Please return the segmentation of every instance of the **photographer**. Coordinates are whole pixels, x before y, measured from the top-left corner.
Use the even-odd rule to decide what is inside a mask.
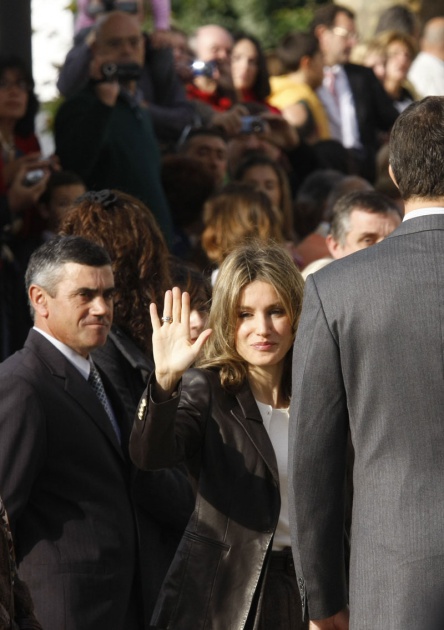
[[[57,114],[55,122],[55,135],[57,151],[64,169],[73,171],[80,175],[89,189],[115,188],[133,195],[148,205],[167,239],[171,239],[171,218],[160,180],[160,158],[149,110],[141,100],[137,85],[135,70],[142,68],[145,50],[140,24],[136,18],[126,13],[116,11],[107,14],[97,28],[90,69],[90,81],[85,88],[63,103]],[[115,68],[117,63],[117,75],[109,76],[108,70]]]
[[[138,86],[149,109],[158,141],[166,144],[177,140],[184,126],[192,122],[194,114],[193,109],[186,99],[184,89],[175,72],[171,48],[163,45],[155,45],[161,31],[149,35],[143,32],[143,47],[142,70],[138,82]],[[103,12],[95,12],[99,19],[92,28],[82,30],[75,38],[74,46],[68,54],[59,75],[57,86],[61,94],[68,97],[84,88],[90,75],[90,65],[101,20],[112,10],[124,11],[136,18],[141,26],[144,18],[143,0],[132,2],[122,2],[115,0],[111,2],[103,2]]]

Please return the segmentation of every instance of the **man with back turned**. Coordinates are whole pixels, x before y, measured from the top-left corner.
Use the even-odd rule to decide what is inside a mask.
[[[444,448],[443,418],[444,396],[443,334],[444,324],[444,97],[430,97],[408,107],[394,124],[390,142],[390,173],[405,203],[404,223],[379,244],[338,261],[308,278],[302,315],[294,349],[294,370],[290,433],[290,485],[291,523],[296,570],[304,606],[314,628],[348,630],[422,630],[438,628],[444,590]],[[344,559],[344,483],[346,467],[347,437],[349,430],[355,453],[349,596],[347,592]]]

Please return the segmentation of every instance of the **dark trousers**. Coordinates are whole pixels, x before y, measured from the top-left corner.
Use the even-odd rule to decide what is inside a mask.
[[[273,551],[271,557],[265,582],[258,630],[308,630],[308,618],[303,623],[301,601],[297,584],[291,551],[289,548],[282,551]]]

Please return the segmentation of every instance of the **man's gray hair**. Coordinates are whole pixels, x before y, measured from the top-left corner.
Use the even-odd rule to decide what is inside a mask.
[[[330,229],[330,233],[332,237],[339,245],[344,246],[346,241],[346,237],[350,230],[350,219],[351,213],[355,210],[359,210],[370,213],[381,214],[387,215],[391,213],[396,215],[401,218],[401,214],[397,205],[389,198],[382,194],[372,190],[373,191],[355,191],[342,196],[335,203],[332,210],[332,219]]]
[[[32,285],[37,285],[43,288],[52,297],[56,296],[57,287],[63,275],[63,266],[70,262],[93,267],[99,267],[111,265],[111,260],[106,250],[90,240],[77,236],[57,236],[41,246],[31,255],[25,275],[25,283],[32,316],[34,317],[34,309],[29,298],[29,290]]]

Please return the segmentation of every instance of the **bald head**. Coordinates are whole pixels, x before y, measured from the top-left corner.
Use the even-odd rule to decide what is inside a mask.
[[[444,17],[437,17],[428,21],[425,26],[421,43],[421,47],[423,51],[436,56],[444,60]]]
[[[225,29],[217,25],[206,25],[197,29],[194,36],[191,41],[191,44],[195,54],[196,58],[202,61],[218,60],[223,61],[228,61],[230,57],[233,44],[233,39],[230,33]]]
[[[96,37],[93,49],[93,55],[102,57],[104,61],[112,61],[118,63],[136,63],[143,66],[144,58],[144,43],[140,23],[136,16],[124,12],[114,11],[103,16],[99,21],[96,27]]]

